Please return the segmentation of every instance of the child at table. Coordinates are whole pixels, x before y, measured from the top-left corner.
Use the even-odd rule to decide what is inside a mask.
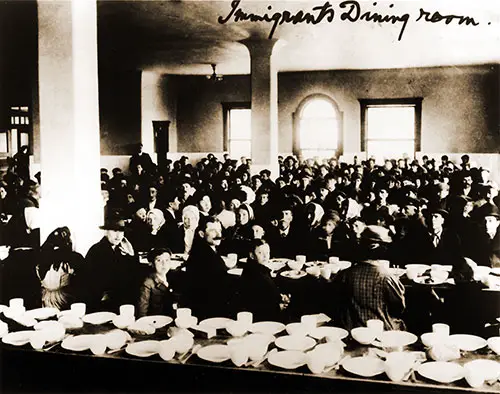
[[[172,266],[171,257],[171,250],[162,248],[154,248],[148,254],[148,260],[152,266],[153,270],[144,280],[140,288],[140,292],[138,304],[138,317],[149,315],[169,315],[173,314],[173,306],[177,299],[177,297],[167,279],[167,275]]]

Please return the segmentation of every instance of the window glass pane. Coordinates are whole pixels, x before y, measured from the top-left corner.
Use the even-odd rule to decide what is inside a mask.
[[[0,152],[5,153],[9,152],[8,151],[8,133],[6,132],[0,132]]]
[[[21,146],[25,145],[29,145],[29,134],[24,132],[21,132],[20,135],[20,142]]]
[[[29,123],[29,119],[27,116],[25,119],[25,124],[28,125]]]
[[[14,124],[19,124],[19,118],[20,117],[16,116],[14,118]]]
[[[10,108],[13,110],[17,110],[21,109],[17,106],[14,106]]]
[[[309,101],[304,107],[300,115],[299,126],[299,130],[300,148],[304,157],[311,155],[318,155],[316,153],[321,152],[321,156],[329,155],[338,149],[338,124],[336,108],[327,100],[318,98]]]
[[[251,109],[231,109],[229,113],[229,127],[230,133],[229,140],[236,139],[247,139],[247,140],[251,139]]]
[[[22,106],[24,107],[20,107],[20,110],[24,112],[28,112],[28,107],[26,106]]]
[[[406,154],[410,157],[414,156],[415,149],[415,145],[414,140],[379,140],[373,141],[367,140],[367,150],[368,156],[374,155],[375,156],[385,158],[391,158],[402,157]]]
[[[239,158],[243,156],[247,157],[251,157],[251,141],[249,140],[231,140],[229,143],[229,153],[232,158]]]
[[[412,139],[415,135],[415,106],[389,106],[385,107],[367,107],[367,139]]]
[[[26,117],[20,117],[20,123],[23,124],[24,124],[25,118]]]
[[[303,110],[301,114],[301,119],[308,118],[336,118],[336,111],[332,104],[326,100],[322,99],[313,99],[305,105]]]

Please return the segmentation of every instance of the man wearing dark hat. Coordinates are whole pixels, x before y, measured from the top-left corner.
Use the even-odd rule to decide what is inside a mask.
[[[463,256],[462,246],[456,231],[445,226],[445,221],[448,216],[448,212],[442,209],[435,207],[431,207],[425,211],[424,218],[425,224],[416,229],[415,234],[408,234],[409,239],[407,243],[409,247],[406,263],[411,263],[440,264],[445,265],[454,263],[459,258]]]
[[[133,304],[137,301],[139,280],[137,271],[138,267],[132,244],[124,237],[125,221],[117,216],[112,218],[106,218],[104,225],[100,227],[105,233],[104,237],[89,249],[79,275],[77,286],[81,301],[86,302],[88,311],[104,311],[117,312],[121,304]]]
[[[500,267],[500,215],[499,208],[495,205],[487,203],[478,209],[474,216],[478,224],[478,228],[472,244],[474,247],[467,252],[467,256],[473,259],[479,266]]]
[[[384,261],[388,254],[388,246],[391,241],[388,230],[380,226],[367,226],[361,235],[358,262],[349,268],[340,272],[332,282],[332,289],[336,298],[332,298],[336,305],[333,317],[337,324],[349,330],[356,327],[365,326],[369,319],[378,319],[384,321],[384,330],[398,330],[403,328],[404,324],[400,318],[405,308],[405,290],[398,278],[390,274]]]

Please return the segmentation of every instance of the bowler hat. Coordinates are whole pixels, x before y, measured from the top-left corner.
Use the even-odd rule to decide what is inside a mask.
[[[361,240],[368,241],[374,243],[391,243],[392,240],[389,234],[389,230],[384,227],[376,225],[368,225],[365,229],[361,234]]]
[[[488,203],[484,205],[477,209],[477,213],[478,217],[483,218],[487,217],[488,216],[492,216],[498,218],[500,218],[500,211],[499,209],[496,205]]]
[[[98,228],[105,230],[124,231],[125,229],[125,223],[124,219],[118,218],[105,218],[104,224]]]

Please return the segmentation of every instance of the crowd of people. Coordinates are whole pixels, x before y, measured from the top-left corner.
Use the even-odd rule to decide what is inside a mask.
[[[365,324],[368,319],[382,319],[387,330],[404,327],[405,289],[398,278],[388,273],[385,262],[397,267],[412,263],[453,265],[452,275],[457,283],[473,283],[475,266],[500,267],[500,222],[498,186],[490,177],[489,169],[474,166],[466,154],[455,164],[444,155],[439,162],[424,156],[421,161],[404,158],[389,160],[378,166],[373,158],[362,161],[356,156],[350,164],[333,158],[320,161],[312,159],[300,161],[294,156],[278,157],[280,176],[273,180],[269,169],[252,176],[250,158],[231,159],[226,153],[221,161],[211,154],[192,165],[186,155],[160,169],[140,145],[126,169],[101,170],[101,184],[105,217],[104,237],[89,250],[85,257],[72,250],[69,228],[56,229],[40,248],[36,244],[35,210],[39,196],[39,183],[8,173],[0,187],[0,213],[4,219],[12,215],[3,225],[2,242],[12,248],[2,268],[2,301],[19,295],[35,304],[64,308],[77,299],[86,302],[89,310],[116,310],[122,304],[135,304],[139,315],[170,313],[177,306],[189,306],[197,317],[231,316],[238,310],[251,310],[257,319],[286,320],[294,300],[280,288],[267,265],[272,257],[295,259],[296,255],[305,255],[308,260],[326,261],[333,256],[356,263],[331,280],[332,307],[327,311],[339,325],[350,328]],[[248,259],[237,283],[228,273],[222,257],[232,253]],[[183,257],[183,269],[174,269],[173,254]],[[139,264],[139,257],[147,256],[150,265]]]

